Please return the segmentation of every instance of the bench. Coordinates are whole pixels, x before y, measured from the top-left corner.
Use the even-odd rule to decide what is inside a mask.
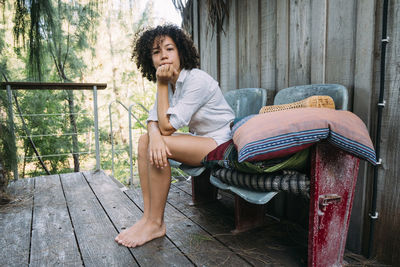
[[[308,266],[332,266],[341,265],[345,248],[348,227],[358,171],[359,159],[352,155],[325,142],[321,142],[311,147],[311,159],[308,167],[309,171],[306,175],[309,179],[309,197]],[[210,171],[199,168],[194,172],[187,166],[182,166],[185,171],[192,176],[192,205],[216,200],[218,189],[231,191],[235,196],[235,227],[233,234],[263,225],[266,211],[266,203],[275,196],[278,192],[258,192],[222,182],[216,176],[210,175]],[[317,84],[313,85],[298,86],[283,89],[274,97],[274,104],[284,104],[298,101],[313,95],[328,95],[332,97],[335,103],[336,109],[346,110],[348,106],[348,98],[347,89],[341,85],[327,84]],[[264,104],[248,101],[252,98],[246,96],[258,91],[262,93],[263,89],[241,89],[232,91],[226,98],[238,117],[257,113]],[[266,102],[266,95],[262,103]],[[247,103],[242,103],[242,99]]]

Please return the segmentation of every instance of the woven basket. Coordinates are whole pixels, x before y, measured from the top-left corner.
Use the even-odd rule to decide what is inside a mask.
[[[298,108],[312,107],[319,108],[326,108],[335,109],[335,105],[333,99],[329,96],[323,96],[317,95],[319,96],[311,96],[305,99],[300,101],[287,104],[277,105],[265,106],[261,108],[259,112],[260,114],[265,113],[291,109]]]

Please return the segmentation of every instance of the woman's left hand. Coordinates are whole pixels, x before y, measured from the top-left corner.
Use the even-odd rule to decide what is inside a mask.
[[[157,82],[157,83],[168,84],[168,82],[170,82],[175,83],[177,79],[179,74],[177,70],[174,68],[172,64],[165,64],[158,67],[156,72]]]

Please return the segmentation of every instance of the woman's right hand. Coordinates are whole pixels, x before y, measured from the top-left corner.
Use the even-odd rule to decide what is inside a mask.
[[[162,168],[167,166],[168,162],[168,156],[172,155],[169,150],[169,149],[165,143],[160,133],[152,133],[149,137],[149,160],[151,164],[151,165],[155,165],[158,168]]]

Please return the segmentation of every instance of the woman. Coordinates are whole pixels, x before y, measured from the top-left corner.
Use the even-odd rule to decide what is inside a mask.
[[[234,117],[234,113],[224,98],[217,82],[205,72],[198,69],[199,61],[198,54],[191,39],[177,26],[165,25],[148,30],[139,35],[133,51],[133,57],[143,76],[157,84],[157,93],[155,105],[149,113],[147,124],[147,133],[140,137],[138,147],[138,165],[144,205],[144,213],[142,218],[132,226],[119,234],[115,239],[118,243],[128,247],[134,247],[142,245],[151,240],[165,235],[166,229],[163,216],[170,185],[171,169],[168,162],[168,158],[193,166],[200,166],[203,158],[212,150],[222,143],[230,139],[230,124]],[[184,126],[189,126],[190,134],[174,134],[176,130]]]

